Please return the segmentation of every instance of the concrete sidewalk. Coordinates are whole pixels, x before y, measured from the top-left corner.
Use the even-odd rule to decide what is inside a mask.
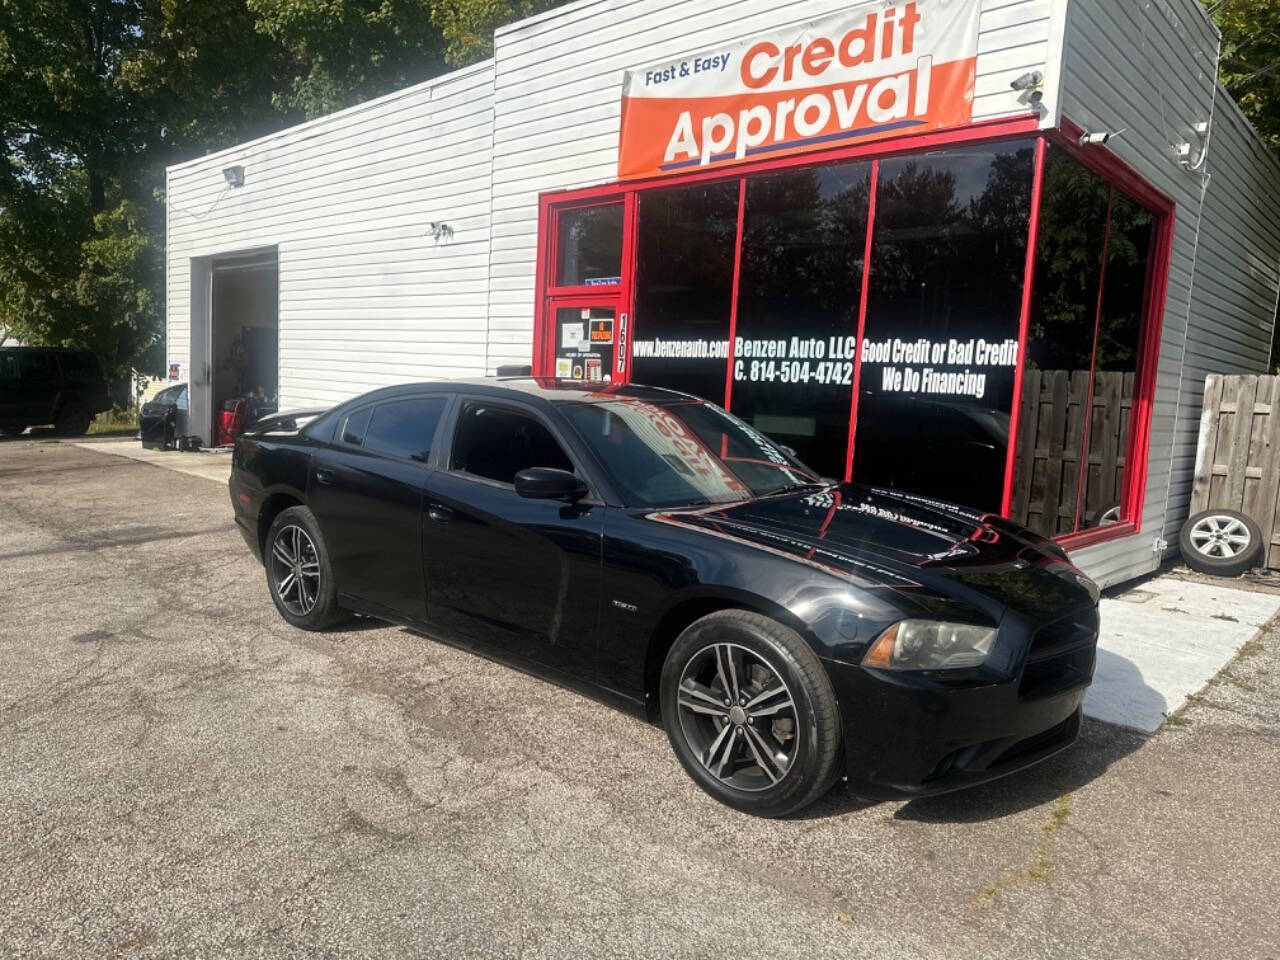
[[[231,447],[207,449],[196,452],[168,451],[143,448],[139,440],[133,439],[94,440],[81,441],[74,445],[92,451],[126,458],[224,484],[229,480],[231,466]]]
[[[1176,574],[1164,574],[1104,600],[1100,603],[1101,629],[1095,678],[1085,700],[1085,713],[1097,719],[1151,733],[1186,702],[1187,697],[1200,691],[1280,609],[1280,594],[1241,589],[1226,580],[1192,579]]]

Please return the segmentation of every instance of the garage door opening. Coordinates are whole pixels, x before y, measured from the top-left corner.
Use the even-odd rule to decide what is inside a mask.
[[[248,255],[218,258],[212,264],[210,361],[211,425],[210,434],[215,445],[230,444],[244,427],[262,417],[277,411],[279,380],[278,341],[278,258],[273,250]]]

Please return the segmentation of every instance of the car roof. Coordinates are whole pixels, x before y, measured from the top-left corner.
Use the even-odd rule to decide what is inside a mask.
[[[515,394],[527,399],[558,405],[568,403],[605,403],[623,400],[641,400],[652,403],[703,402],[701,398],[669,389],[633,384],[593,383],[557,380],[553,378],[522,376],[473,378],[412,383],[381,388],[359,396],[348,403],[377,401],[420,392],[424,390],[442,390],[450,392],[466,392],[499,396]]]

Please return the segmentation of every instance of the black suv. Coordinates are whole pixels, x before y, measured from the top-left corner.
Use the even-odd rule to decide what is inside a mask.
[[[57,432],[64,435],[83,435],[95,415],[111,407],[107,382],[97,357],[85,350],[35,347],[0,347],[0,435],[19,435],[29,426],[52,424]]]

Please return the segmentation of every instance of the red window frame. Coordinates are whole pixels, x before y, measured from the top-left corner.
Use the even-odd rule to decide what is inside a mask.
[[[1073,550],[1140,532],[1148,471],[1150,430],[1173,238],[1176,205],[1104,146],[1080,147],[1081,128],[1065,117],[1057,130],[1041,130],[1035,117],[979,122],[965,128],[736,165],[730,170],[696,171],[677,175],[540,194],[533,348],[533,373],[549,377],[554,369],[553,305],[562,305],[566,297],[616,304],[618,319],[634,315],[635,258],[639,195],[649,190],[720,181],[739,182],[739,206],[724,404],[728,408],[732,393],[733,349],[744,210],[743,197],[747,177],[791,168],[824,165],[859,159],[872,159],[872,179],[857,341],[861,345],[865,327],[879,160],[901,154],[926,152],[954,146],[1037,136],[1023,293],[1019,323],[1019,354],[1015,369],[1002,514],[1008,515],[1012,501],[1023,377],[1033,291],[1046,144],[1058,146],[1155,215],[1144,298],[1143,318],[1122,498],[1126,521],[1055,538],[1065,547]],[[564,211],[617,202],[624,204],[621,281],[618,286],[555,286],[554,271],[558,262],[558,218]],[[845,479],[851,478],[862,362],[860,354],[855,360]],[[615,382],[629,382],[635,326],[632,321],[626,340],[625,371],[613,374]]]

